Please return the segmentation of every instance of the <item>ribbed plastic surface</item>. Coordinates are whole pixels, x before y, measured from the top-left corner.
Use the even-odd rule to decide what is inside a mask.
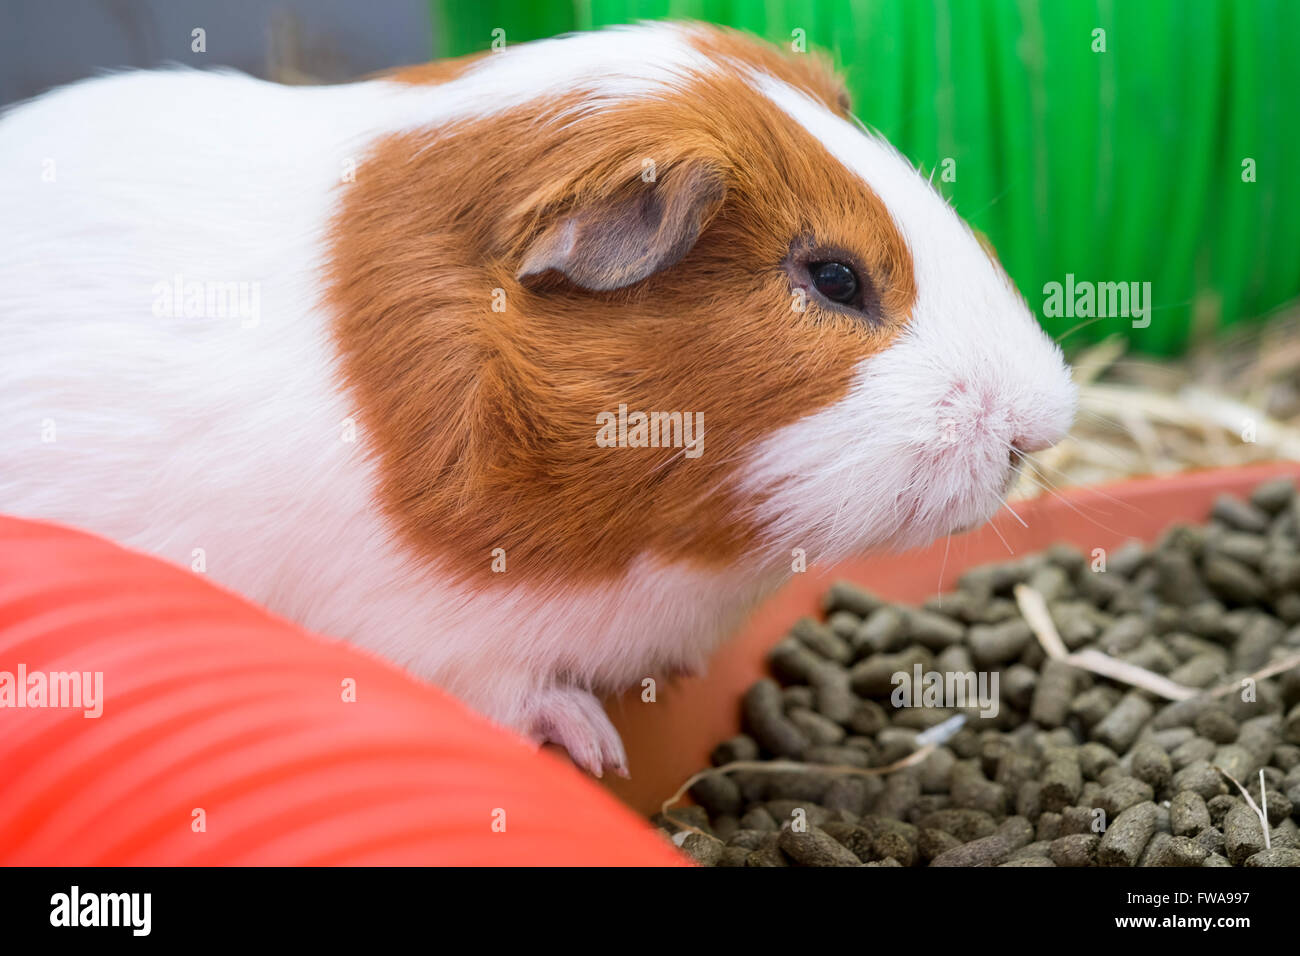
[[[343,644],[313,637],[188,572],[70,529],[0,517],[0,672],[103,672],[103,716],[88,719],[81,708],[0,707],[0,865],[440,864],[642,865],[679,863],[680,859],[638,819],[580,773],[475,716],[458,702]],[[344,701],[345,680],[355,681],[356,702]],[[196,810],[201,810],[206,832],[195,832]]]

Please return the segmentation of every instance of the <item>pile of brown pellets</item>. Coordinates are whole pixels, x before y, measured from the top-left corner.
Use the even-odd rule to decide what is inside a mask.
[[[836,583],[824,599],[825,620],[801,619],[769,655],[772,678],[755,684],[744,697],[745,732],[719,745],[711,756],[716,767],[737,762],[777,762],[773,767],[706,773],[689,789],[695,805],[673,807],[655,820],[696,862],[720,866],[1300,866],[1300,665],[1267,674],[1300,653],[1300,497],[1288,480],[1260,485],[1248,501],[1222,497],[1205,525],[1173,527],[1152,549],[1133,542],[1109,554],[1056,546],[1041,554],[970,570],[954,590],[913,609],[889,603],[849,583]],[[1046,652],[1014,596],[1021,583],[1041,595],[1068,651],[1091,648],[1198,692],[1179,700],[1094,673]],[[996,687],[997,695],[961,697],[946,675],[973,675],[964,687]],[[869,776],[855,771],[898,764],[901,768]]]

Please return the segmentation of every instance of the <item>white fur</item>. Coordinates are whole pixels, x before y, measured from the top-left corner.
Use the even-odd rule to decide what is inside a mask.
[[[661,669],[694,668],[780,576],[750,568],[712,575],[643,558],[624,580],[589,590],[541,594],[507,583],[475,593],[451,586],[403,549],[374,504],[375,473],[364,431],[353,444],[341,439],[354,409],[339,387],[320,296],[324,230],[337,201],[342,174],[384,132],[482,114],[577,85],[607,96],[642,94],[674,83],[684,72],[711,68],[675,28],[659,26],[612,31],[512,48],[440,87],[407,87],[379,80],[325,88],[283,88],[235,74],[176,70],[111,76],[55,91],[0,117],[0,388],[0,510],[77,525],[191,567],[200,548],[212,579],[320,633],[349,639],[442,684],[488,715],[526,731],[544,730],[593,770],[623,765],[621,744],[589,694],[624,687]],[[772,500],[779,545],[820,533],[827,543],[898,535],[909,504],[860,493],[917,481],[932,430],[908,410],[937,400],[946,382],[960,375],[1010,409],[1062,392],[1059,363],[1011,294],[965,244],[970,237],[937,198],[926,198],[903,163],[834,117],[773,87],[774,96],[880,191],[914,250],[920,296],[915,333],[863,369],[852,398],[774,437],[754,462],[748,481],[794,480]],[[260,283],[260,317],[252,329],[237,320],[155,317],[155,286],[179,274],[190,280]],[[986,511],[984,479],[937,463],[919,517],[926,533]],[[975,487],[979,506],[944,505]],[[894,465],[876,457],[901,450],[910,456]],[[1054,413],[1044,437],[1057,434],[1062,416]],[[41,181],[51,159],[56,180]],[[971,417],[958,401],[950,414]]]
[[[900,340],[860,365],[847,398],[771,436],[753,457],[746,484],[769,492],[761,517],[770,521],[773,550],[802,547],[819,560],[832,561],[870,548],[916,545],[987,520],[1000,506],[1010,478],[1009,454],[1013,445],[1025,452],[1046,448],[1064,436],[1074,416],[1075,390],[1059,348],[1047,337],[1001,269],[995,269],[969,228],[894,148],[854,126],[782,82],[760,77],[759,87],[880,195],[911,252],[917,296],[911,319]]]

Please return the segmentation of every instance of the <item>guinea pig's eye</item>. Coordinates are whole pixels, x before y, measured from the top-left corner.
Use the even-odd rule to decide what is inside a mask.
[[[782,264],[790,280],[792,289],[804,297],[803,301],[812,300],[821,310],[844,314],[864,321],[874,328],[882,322],[880,294],[871,274],[864,267],[860,259],[843,246],[818,243],[812,236],[802,234],[792,241],[789,253]]]
[[[851,267],[841,262],[828,261],[811,263],[808,268],[811,280],[815,288],[828,299],[834,302],[844,304],[854,304],[858,296],[860,285],[857,275]]]

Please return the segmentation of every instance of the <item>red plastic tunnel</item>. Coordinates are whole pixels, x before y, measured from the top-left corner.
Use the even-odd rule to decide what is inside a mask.
[[[456,700],[349,646],[310,635],[187,571],[73,529],[0,517],[0,865],[239,865],[243,864],[638,865],[680,864],[683,860],[644,823],[576,770],[472,713]],[[38,707],[50,673],[81,674],[89,695],[75,698],[66,680]],[[102,675],[102,699],[95,700],[96,675]]]

